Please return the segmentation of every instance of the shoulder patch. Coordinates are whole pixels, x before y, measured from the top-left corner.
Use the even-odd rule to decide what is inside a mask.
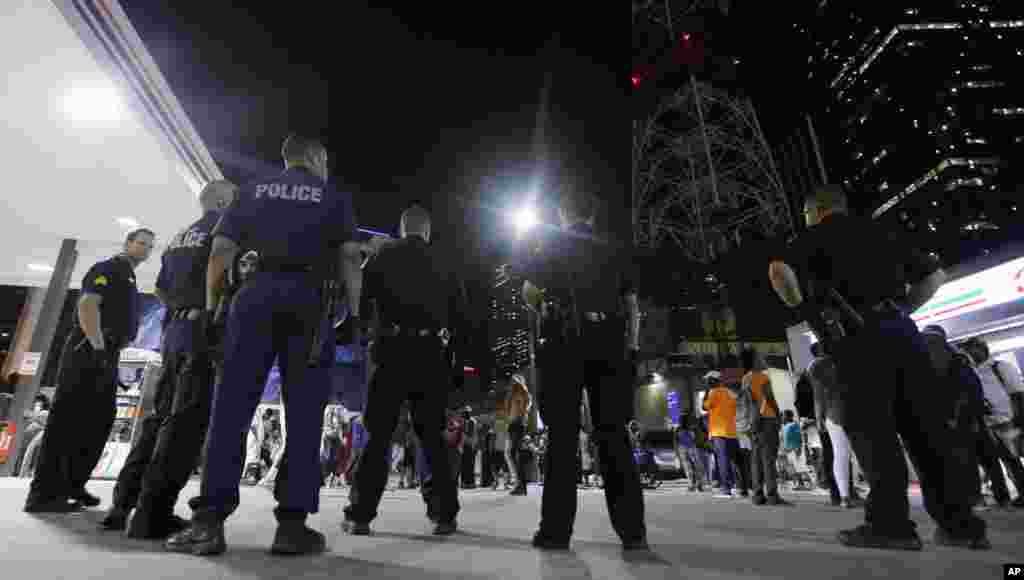
[[[103,275],[99,275],[94,281],[94,285],[99,286],[103,286],[108,285],[109,281],[107,277]]]

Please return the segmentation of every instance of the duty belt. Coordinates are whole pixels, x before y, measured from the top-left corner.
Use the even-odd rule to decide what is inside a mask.
[[[588,322],[595,323],[604,322],[613,318],[608,313],[602,312],[583,312],[583,319]]]

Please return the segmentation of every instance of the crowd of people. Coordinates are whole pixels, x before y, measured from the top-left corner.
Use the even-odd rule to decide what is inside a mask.
[[[401,469],[401,486],[419,488],[435,536],[456,533],[460,489],[505,485],[511,496],[526,496],[530,480],[543,482],[539,525],[531,545],[544,550],[568,550],[574,531],[578,486],[598,484],[606,496],[610,522],[625,550],[648,550],[643,485],[657,479],[633,419],[640,316],[631,247],[599,236],[594,228],[598,203],[592,195],[569,185],[559,196],[559,227],[546,228],[516,249],[524,303],[541,320],[536,335],[537,407],[544,429],[531,433],[534,399],[522,376],[515,375],[493,420],[482,420],[469,408],[449,409],[450,386],[467,341],[467,297],[451,258],[431,242],[432,221],[426,209],[415,203],[401,212],[399,240],[358,243],[351,197],[329,185],[327,149],[316,140],[293,135],[281,147],[286,171],[239,187],[225,181],[210,182],[199,196],[203,215],[172,239],[163,255],[156,295],[167,307],[162,347],[163,373],[100,528],[125,531],[131,538],[164,539],[167,550],[204,556],[226,551],[225,522],[240,505],[240,481],[273,483],[278,525],[270,551],[279,555],[323,552],[326,537],[305,523],[319,508],[320,488],[342,482],[350,487],[341,528],[351,535],[369,535],[393,468]],[[796,411],[781,409],[770,379],[753,350],[742,352],[742,374],[709,371],[702,409],[687,409],[671,439],[694,491],[717,485],[719,498],[747,497],[754,506],[785,506],[779,479],[807,488],[825,480],[836,506],[861,507],[850,464],[855,457],[870,488],[863,525],[838,533],[847,546],[918,550],[923,546],[909,514],[907,455],[920,477],[926,510],[938,523],[936,543],[987,550],[985,523],[973,509],[982,493],[977,466],[984,468],[999,506],[1013,505],[1001,471],[1006,466],[1019,492],[1024,476],[1020,460],[1021,380],[1015,366],[994,362],[980,340],[952,347],[938,326],[922,335],[908,315],[928,301],[945,278],[941,268],[888,238],[875,223],[847,216],[843,191],[826,186],[806,199],[807,236],[768,266],[771,285],[785,305],[803,310],[819,341]],[[128,234],[122,254],[95,264],[84,277],[75,326],[65,342],[55,398],[46,420],[26,513],[66,513],[102,503],[85,488],[113,426],[118,356],[139,326],[134,268],[149,258],[157,235],[144,227]],[[369,331],[369,357],[373,362],[365,409],[355,418],[325,417],[337,344],[362,346],[363,329]],[[275,360],[283,376],[281,410],[254,418]],[[198,462],[202,480],[190,522],[174,515],[174,506]],[[823,465],[814,477],[806,459],[813,454]],[[347,304],[347,316],[337,321],[338,301]],[[849,247],[855,236],[866,248]]]

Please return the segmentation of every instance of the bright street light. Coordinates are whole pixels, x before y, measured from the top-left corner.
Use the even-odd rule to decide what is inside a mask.
[[[122,100],[116,89],[108,84],[97,84],[95,85],[85,85],[73,87],[65,96],[62,103],[64,112],[74,121],[87,122],[115,122],[123,119],[123,105]]]
[[[527,207],[519,210],[514,214],[513,218],[514,224],[518,234],[521,235],[525,233],[537,225],[538,222],[535,211],[531,208]]]

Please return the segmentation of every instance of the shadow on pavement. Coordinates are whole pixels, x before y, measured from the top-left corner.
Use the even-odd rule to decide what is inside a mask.
[[[224,555],[213,561],[239,575],[249,578],[273,579],[290,578],[326,579],[347,578],[399,578],[403,580],[494,580],[494,574],[479,574],[429,570],[414,566],[391,563],[372,562],[330,553],[319,556],[286,558],[272,556],[265,550],[244,547],[230,550]],[[586,564],[572,553],[542,556],[539,568],[540,578],[547,580],[592,580],[592,576]]]
[[[106,512],[93,509],[67,514],[34,514],[33,518],[50,526],[61,529],[70,542],[76,542],[112,552],[133,552],[164,553],[163,542],[158,540],[154,541],[130,539],[124,536],[123,532],[104,531],[99,529],[99,525]]]

